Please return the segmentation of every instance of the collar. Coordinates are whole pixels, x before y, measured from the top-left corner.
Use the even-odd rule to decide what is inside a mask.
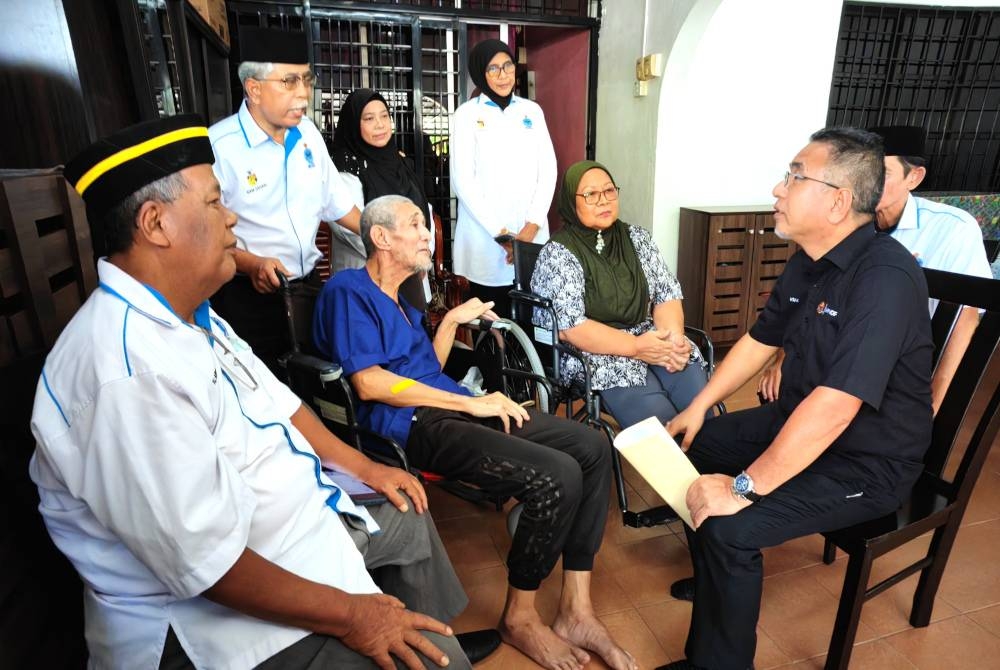
[[[238,121],[248,148],[254,148],[267,142],[273,142],[272,138],[260,127],[250,113],[245,99],[244,98],[237,115]],[[288,146],[290,137],[297,137],[301,136],[301,132],[297,126],[286,128],[285,146]]]
[[[878,233],[873,222],[860,226],[846,238],[825,254],[821,260],[826,260],[832,263],[842,270],[847,269],[851,264],[869,245]]]
[[[919,228],[919,220],[917,210],[917,204],[913,195],[908,193],[906,204],[896,227],[897,230],[914,229]]]
[[[492,101],[485,93],[481,93],[477,99],[477,104],[487,105],[494,108],[499,109],[499,105]],[[508,104],[508,108],[514,105],[519,99],[517,95],[512,94],[510,103]]]
[[[102,257],[98,262],[99,287],[112,296],[124,302],[143,315],[161,324],[172,328],[181,325],[190,325],[178,316],[163,296],[153,288],[139,282],[133,277]],[[198,326],[206,327],[211,332],[211,325],[209,313],[209,303],[206,299],[195,311],[195,321]]]

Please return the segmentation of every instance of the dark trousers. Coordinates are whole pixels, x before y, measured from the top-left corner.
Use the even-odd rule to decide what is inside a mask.
[[[610,483],[610,446],[603,434],[584,425],[543,413],[532,412],[521,429],[512,424],[510,435],[504,433],[499,419],[480,419],[456,412],[423,407],[417,411],[407,444],[407,454],[415,467],[478,486],[489,492],[514,497],[524,505],[507,559],[509,585],[522,590],[536,590],[562,554],[565,570],[590,571],[602,539],[607,514]]]
[[[896,509],[900,503],[892,491],[874,490],[856,482],[841,481],[823,475],[822,458],[758,502],[733,515],[708,518],[696,532],[685,526],[694,569],[695,591],[691,624],[685,649],[688,659],[695,665],[713,670],[747,669],[752,666],[756,645],[756,627],[759,616],[763,574],[762,548],[775,546],[793,538],[842,527],[881,516]],[[747,467],[769,446],[781,427],[783,421],[773,403],[759,407],[725,415],[706,421],[687,454],[700,473],[736,475]]]
[[[491,301],[495,303],[492,309],[500,318],[511,318],[511,301],[509,297],[509,291],[513,289],[513,284],[501,286],[489,286],[479,284],[469,281],[469,298],[476,297],[484,302]]]
[[[228,322],[237,334],[250,345],[253,351],[279,379],[285,379],[285,375],[278,365],[278,358],[292,349],[284,298],[280,290],[269,294],[258,293],[248,276],[238,274],[211,298],[211,307]],[[298,316],[297,324],[309,324],[309,330],[298,334],[300,338],[305,337],[311,342],[311,332],[312,314]],[[318,286],[318,275],[315,271],[300,282]]]

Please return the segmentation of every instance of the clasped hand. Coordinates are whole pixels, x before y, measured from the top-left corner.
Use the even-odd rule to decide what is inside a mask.
[[[687,366],[691,352],[691,343],[681,334],[675,335],[668,331],[651,330],[636,337],[637,358],[651,365],[662,365],[669,373],[677,372],[682,370]]]

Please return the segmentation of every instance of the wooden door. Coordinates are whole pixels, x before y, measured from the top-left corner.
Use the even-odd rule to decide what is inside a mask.
[[[744,331],[747,318],[746,292],[750,282],[754,239],[750,232],[754,221],[754,215],[742,214],[715,214],[709,217],[708,247],[706,257],[708,263],[705,288],[705,326],[714,342],[721,344],[735,342]]]
[[[750,276],[747,287],[747,308],[745,313],[744,330],[748,330],[753,325],[768,299],[778,277],[782,273],[789,258],[798,248],[794,242],[780,238],[774,232],[774,219],[772,214],[755,214],[752,219],[748,237],[752,239],[753,257]]]

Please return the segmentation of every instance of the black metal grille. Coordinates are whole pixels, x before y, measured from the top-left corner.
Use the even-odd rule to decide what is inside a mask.
[[[442,9],[460,9],[470,11],[502,12],[533,16],[559,16],[588,17],[589,0],[466,0],[456,3],[456,0],[355,0],[355,5],[372,5],[384,9],[398,8],[403,6],[410,7]]]
[[[138,13],[143,33],[143,41],[146,51],[146,61],[148,65],[156,109],[160,117],[164,117],[187,111],[183,100],[173,38],[174,29],[171,25],[164,0],[137,0]]]
[[[922,189],[997,192],[1000,186],[1000,11],[977,9],[950,9],[846,3],[843,11],[829,103],[827,125],[879,126],[884,125],[917,125],[927,129],[929,169]]]

